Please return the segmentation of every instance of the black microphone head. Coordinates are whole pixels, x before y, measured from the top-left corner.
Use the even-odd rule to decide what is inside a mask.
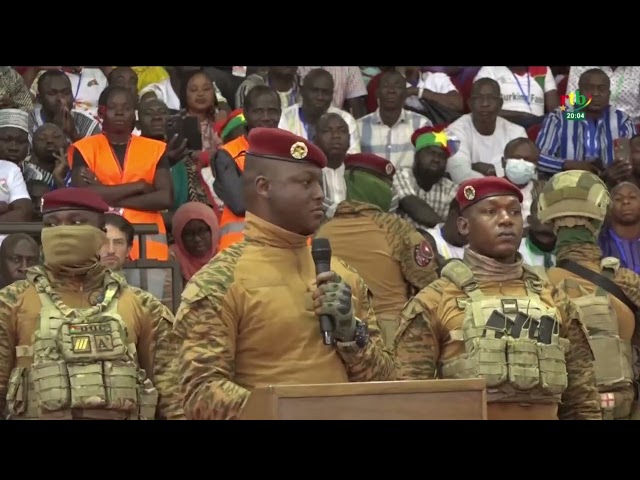
[[[330,243],[327,238],[314,238],[312,242],[311,252],[313,259],[315,263],[330,263],[332,254]]]

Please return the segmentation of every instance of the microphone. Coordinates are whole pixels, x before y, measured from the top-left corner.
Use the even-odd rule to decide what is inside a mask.
[[[316,270],[316,275],[330,271],[331,256],[332,254],[329,240],[325,238],[315,238],[312,242],[312,246],[311,251]],[[320,331],[323,337],[323,343],[326,345],[332,345],[332,336],[334,320],[329,315],[321,315],[319,319],[320,325]]]

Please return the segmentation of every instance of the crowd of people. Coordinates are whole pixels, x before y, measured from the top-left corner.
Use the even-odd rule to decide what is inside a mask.
[[[490,419],[624,419],[636,416],[636,316],[640,303],[640,139],[640,67],[119,67],[0,67],[0,316],[0,407],[8,418],[150,418],[227,419],[240,417],[253,387],[279,383],[328,383],[482,377],[487,382]],[[331,271],[316,275],[313,239],[329,239]],[[331,318],[320,334],[317,318]]]

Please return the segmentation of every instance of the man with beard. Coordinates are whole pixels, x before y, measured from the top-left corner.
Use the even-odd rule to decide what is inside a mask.
[[[184,397],[184,409],[187,419],[238,419],[254,387],[262,385],[339,383],[394,380],[394,358],[385,350],[366,286],[356,272],[334,256],[331,261],[332,271],[317,276],[308,241],[323,221],[321,177],[327,159],[318,148],[303,138],[279,129],[255,128],[249,133],[243,180],[244,193],[247,205],[245,239],[226,248],[191,278],[182,295],[182,302],[177,313],[174,331],[182,341],[179,360],[180,384]],[[331,338],[324,338],[318,327],[318,317],[325,314],[334,319]]]
[[[527,237],[522,240],[519,251],[523,258],[523,262],[528,265],[544,267],[544,269],[549,269],[555,264],[555,255],[552,253],[554,249],[556,238],[551,225],[540,222],[538,210],[538,200],[534,199],[531,205],[531,212],[528,219],[529,224]]]
[[[24,179],[26,183],[33,180],[39,180],[44,182],[48,185],[50,189],[63,188],[70,185],[71,176],[65,156],[65,152],[69,144],[64,132],[56,125],[51,123],[45,123],[34,132],[32,144],[33,153],[22,165]]]
[[[427,240],[408,222],[388,211],[392,195],[392,180],[395,170],[392,163],[381,157],[371,154],[354,154],[346,157],[345,164],[346,200],[339,204],[334,216],[318,230],[316,237],[330,239],[333,253],[356,269],[373,293],[373,306],[380,324],[386,345],[391,346],[398,325],[397,318],[403,306],[412,295],[437,279],[436,264],[433,251]]]
[[[444,176],[448,159],[455,151],[457,147],[456,142],[441,130],[428,126],[416,130],[410,139],[415,147],[415,155],[412,169],[401,169],[394,178],[394,189],[399,199],[400,213],[418,228],[428,229],[442,222],[447,217],[450,203],[456,196],[456,185],[449,179]]]
[[[596,241],[611,202],[605,183],[595,175],[589,172],[575,170],[556,174],[547,184],[540,196],[538,208],[540,221],[551,223],[556,234],[556,267],[547,270],[549,281],[567,294],[582,311],[595,358],[595,380],[601,399],[602,417],[607,420],[628,419],[634,415],[634,403],[637,384],[637,367],[634,363],[632,340],[637,333],[637,314],[640,307],[640,276],[626,268],[622,268],[618,259],[604,256]]]
[[[49,192],[43,199],[43,220],[42,241],[44,256],[44,265],[28,268],[27,278],[0,290],[0,379],[0,411],[11,419],[110,419],[131,420],[163,418],[162,398],[165,394],[161,386],[172,384],[169,373],[158,368],[155,359],[172,353],[160,351],[168,344],[162,340],[170,333],[170,323],[154,317],[154,313],[131,290],[121,277],[100,264],[98,253],[105,240],[104,215],[109,207],[96,193],[86,189],[68,188]]]
[[[540,278],[532,268],[523,263],[517,251],[523,232],[522,191],[505,178],[471,179],[460,185],[457,196],[461,212],[457,226],[469,242],[462,260],[452,259],[442,268],[441,278],[422,290],[403,308],[395,341],[397,379],[409,380],[485,378],[487,387],[488,419],[548,420],[559,419],[601,419],[598,393],[594,386],[592,355],[587,335],[581,323],[581,313],[565,294]]]
[[[258,85],[249,91],[245,98],[243,115],[245,116],[247,133],[225,144],[216,154],[212,161],[215,174],[214,191],[224,204],[223,210],[219,220],[220,234],[219,251],[243,239],[245,208],[245,200],[242,193],[242,172],[244,171],[245,153],[248,148],[248,135],[253,128],[277,128],[282,111],[280,97],[276,91],[265,85]]]

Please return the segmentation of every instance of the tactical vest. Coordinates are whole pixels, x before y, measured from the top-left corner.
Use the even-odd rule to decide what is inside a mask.
[[[113,282],[107,286],[103,301],[98,305],[85,309],[73,309],[63,304],[55,293],[44,275],[30,274],[29,278],[35,287],[42,305],[31,346],[25,345],[16,347],[17,358],[31,357],[31,367],[18,366],[11,371],[7,399],[7,409],[10,419],[114,419],[125,420],[154,419],[159,394],[138,363],[135,345],[128,343],[126,326],[117,312],[119,283]]]
[[[574,279],[568,278],[563,280],[558,284],[558,288],[566,292],[570,289],[578,290],[582,294],[578,297],[569,297],[580,308],[583,314],[583,321],[588,332],[590,344],[595,358],[594,366],[597,388],[601,394],[608,394],[633,389],[633,352],[631,342],[623,340],[619,337],[619,326],[616,311],[611,304],[609,294],[598,285],[594,293],[590,293],[585,289]],[[632,407],[632,395],[626,399],[615,396],[613,418],[624,418],[630,415]],[[606,257],[601,260],[601,274],[612,280],[620,265],[619,260],[612,257]],[[602,396],[603,409],[607,411],[607,398]]]
[[[489,402],[559,403],[562,395],[568,385],[565,355],[571,342],[559,335],[560,327],[556,309],[548,306],[541,301],[539,295],[542,291],[542,283],[538,275],[528,266],[524,266],[524,283],[527,296],[511,297],[486,296],[478,289],[478,283],[469,267],[461,261],[455,259],[443,268],[441,275],[450,280],[466,294],[467,298],[457,298],[459,308],[464,308],[465,313],[461,329],[450,332],[451,339],[463,341],[466,353],[443,362],[440,366],[440,378],[485,378]]]

